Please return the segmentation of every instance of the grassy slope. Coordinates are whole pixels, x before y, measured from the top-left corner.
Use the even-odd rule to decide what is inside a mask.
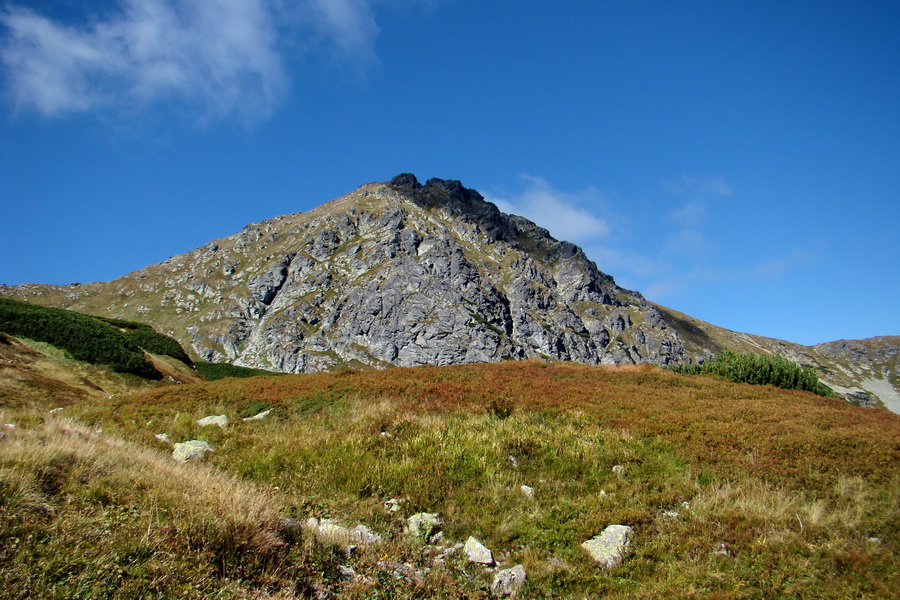
[[[387,558],[433,565],[401,538],[401,519],[382,510],[386,498],[406,498],[402,514],[440,512],[451,541],[478,536],[506,566],[523,562],[530,578],[524,597],[684,597],[751,598],[888,597],[900,584],[900,417],[802,393],[683,376],[650,368],[597,368],[530,362],[228,380],[150,390],[68,408],[66,414],[106,432],[98,437],[83,429],[84,452],[66,459],[43,457],[39,440],[60,435],[60,423],[13,411],[2,417],[23,422],[1,442],[0,573],[26,596],[63,597],[79,586],[86,598],[114,588],[122,598],[151,593],[181,597],[288,597],[312,584],[323,585],[349,598],[486,597],[491,577],[455,558],[429,574],[423,587],[396,581],[377,570],[376,561]],[[330,516],[350,526],[362,521],[389,539],[384,546],[346,559],[306,539],[292,545],[281,542],[275,517],[247,518],[261,503],[276,513],[298,518]],[[636,533],[632,553],[621,567],[605,572],[588,561],[578,544],[614,522],[632,525]],[[173,466],[153,434],[165,432],[174,440],[205,439],[217,449],[207,460],[221,479],[202,491],[188,484],[205,466]],[[121,528],[121,538],[102,548],[72,544],[72,530],[98,531]],[[233,421],[227,430],[197,427],[196,418],[225,412]],[[341,562],[370,577],[370,583],[341,583],[335,569]],[[269,407],[276,409],[266,421],[242,422],[239,418]],[[159,464],[166,476],[146,476],[133,462]],[[177,494],[186,486],[198,493],[200,508]],[[536,489],[532,500],[518,490],[523,483]],[[250,547],[261,561],[246,559]]]
[[[27,407],[37,410],[44,410],[92,401],[109,395],[162,385],[175,381],[183,383],[196,383],[204,378],[186,365],[172,357],[147,355],[148,359],[163,376],[163,381],[146,380],[134,375],[118,373],[106,366],[90,364],[73,359],[68,353],[49,344],[32,340],[14,338],[0,333],[0,409],[16,409]]]

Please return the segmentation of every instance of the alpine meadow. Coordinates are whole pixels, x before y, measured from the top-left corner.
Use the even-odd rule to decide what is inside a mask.
[[[2,597],[93,598],[584,598],[888,598],[899,584],[896,555],[900,538],[900,417],[888,410],[896,384],[897,345],[893,337],[810,347],[723,330],[653,303],[618,286],[574,245],[558,241],[527,219],[506,215],[460,182],[402,177],[369,185],[313,211],[273,219],[111,282],[65,286],[5,286],[0,315],[0,422],[0,522]]]

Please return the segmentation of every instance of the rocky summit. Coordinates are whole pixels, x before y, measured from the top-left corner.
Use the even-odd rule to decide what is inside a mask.
[[[276,218],[248,226],[236,234],[111,282],[62,287],[26,286],[21,291],[33,301],[49,293],[69,309],[146,321],[171,334],[203,359],[288,372],[315,372],[343,365],[388,366],[442,365],[544,357],[590,364],[682,362],[688,358],[675,330],[668,326],[657,309],[638,294],[621,288],[575,245],[552,238],[547,230],[524,218],[503,213],[475,191],[454,180],[431,179],[423,185],[411,174],[402,174],[387,183],[373,183],[311,211]]]

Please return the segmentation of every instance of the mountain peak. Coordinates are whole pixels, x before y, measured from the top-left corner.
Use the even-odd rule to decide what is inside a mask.
[[[34,285],[0,286],[0,295],[86,313],[147,323],[175,338],[197,358],[285,372],[314,372],[341,366],[441,365],[529,358],[544,358],[590,364],[669,363],[701,359],[724,349],[786,354],[793,360],[818,367],[830,386],[840,385],[859,396],[859,385],[883,401],[896,373],[896,353],[880,353],[862,378],[834,380],[828,373],[849,372],[834,356],[848,354],[842,346],[803,349],[794,344],[726,331],[647,302],[640,294],[621,288],[574,244],[554,239],[547,230],[520,216],[508,215],[457,180],[429,179],[423,186],[413,174],[403,173],[386,182],[374,182],[307,212],[276,217],[244,227],[241,231],[109,282],[63,286]],[[868,349],[854,346],[851,357],[855,373]]]
[[[686,361],[687,357],[675,331],[662,320],[657,310],[635,293],[621,289],[574,245],[554,239],[548,231],[521,217],[508,215],[457,180],[429,179],[423,186],[413,174],[404,173],[385,183],[368,184],[340,199],[308,212],[270,219],[161,263],[112,281],[63,291],[66,306],[110,316],[128,317],[148,322],[173,335],[202,359],[289,372],[316,372],[344,364],[374,366],[495,362],[507,359],[546,358],[596,364]]]

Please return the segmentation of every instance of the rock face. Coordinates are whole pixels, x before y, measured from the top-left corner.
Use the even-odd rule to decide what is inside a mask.
[[[32,301],[52,303],[87,312],[147,322],[172,335],[203,359],[286,372],[314,372],[342,365],[388,366],[442,365],[543,357],[591,364],[680,362],[689,359],[676,333],[640,295],[620,288],[572,243],[557,241],[544,229],[521,217],[508,215],[459,182],[433,179],[422,185],[413,175],[401,174],[388,183],[367,184],[348,195],[309,212],[280,217],[245,227],[243,231],[111,282],[54,288],[21,286],[14,293]]]
[[[730,331],[646,301],[639,294],[620,288],[573,244],[554,240],[545,229],[521,217],[504,214],[474,191],[455,181],[433,179],[422,185],[413,175],[403,174],[386,183],[371,183],[311,211],[278,217],[248,226],[236,234],[111,281],[86,284],[0,286],[0,295],[107,317],[144,322],[173,337],[200,359],[285,372],[314,372],[342,366],[439,365],[542,357],[590,364],[673,363],[703,360],[724,350],[780,355],[816,369],[822,381],[852,402],[867,406],[884,406],[900,414],[900,336],[808,346]]]

